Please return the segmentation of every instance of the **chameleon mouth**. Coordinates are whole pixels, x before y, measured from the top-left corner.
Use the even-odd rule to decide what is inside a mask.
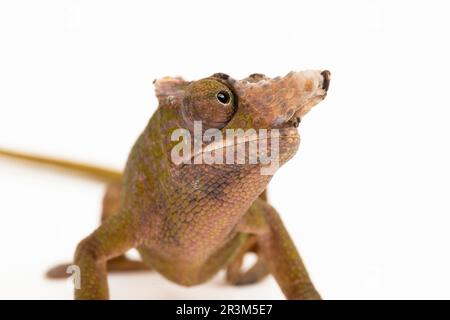
[[[197,155],[217,150],[224,149],[228,147],[241,145],[246,143],[255,142],[259,142],[262,140],[269,140],[278,139],[293,138],[298,136],[298,133],[296,129],[292,127],[284,127],[286,128],[281,128],[275,131],[270,131],[270,135],[260,137],[262,136],[260,134],[256,133],[251,134],[240,139],[235,140],[235,137],[229,138],[224,139],[223,142],[213,142],[207,145],[193,155]]]
[[[179,162],[177,159],[177,161],[181,167],[190,164],[203,163],[203,161],[198,162],[196,159],[206,154],[210,155],[214,152],[219,151],[223,151],[222,155],[226,155],[226,148],[232,148],[234,155],[238,149],[234,148],[246,144],[255,143],[258,147],[256,156],[259,156],[259,148],[261,147],[260,142],[265,141],[265,147],[267,147],[273,143],[277,143],[280,150],[288,149],[287,150],[297,147],[300,141],[300,137],[296,128],[290,127],[282,128],[268,131],[267,134],[254,133],[239,137],[234,136],[223,139],[219,141],[214,141],[192,152],[182,156]],[[221,162],[217,164],[223,164],[227,162]]]
[[[267,135],[262,135],[257,132],[240,137],[233,136],[224,138],[220,141],[214,141],[204,146],[200,149],[196,150],[192,153],[182,157],[181,161],[182,165],[194,163],[196,158],[202,155],[211,153],[217,151],[223,151],[232,147],[234,152],[236,151],[235,147],[238,146],[249,143],[259,143],[264,140],[271,143],[278,143],[282,146],[291,144],[294,145],[298,144],[300,138],[297,129],[292,126],[288,126],[281,128],[273,128],[276,130],[268,130]]]
[[[298,128],[301,122],[301,117],[293,115],[281,128],[284,129],[292,127],[294,128]]]

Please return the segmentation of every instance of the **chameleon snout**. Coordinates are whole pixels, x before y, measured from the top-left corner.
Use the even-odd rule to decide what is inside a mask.
[[[322,101],[327,95],[330,84],[331,72],[327,70],[321,71],[306,71],[295,73],[297,81],[297,89],[298,94],[295,101],[296,103],[296,110],[292,118],[293,119],[300,119],[316,105]]]
[[[283,128],[286,127],[297,126],[300,120],[309,110],[320,102],[326,97],[330,84],[330,71],[326,70],[307,70],[303,71],[291,72],[282,77],[269,78],[261,74],[254,74],[233,84],[241,105],[242,113],[245,113],[242,119],[254,118],[253,125],[257,127]]]
[[[330,82],[331,72],[327,70],[325,70],[321,72],[322,78],[323,76],[322,84],[322,88],[326,91],[328,91]]]

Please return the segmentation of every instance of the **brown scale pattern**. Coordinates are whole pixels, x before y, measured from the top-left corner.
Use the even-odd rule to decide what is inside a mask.
[[[271,79],[261,74],[254,74],[238,82],[225,74],[217,74],[203,80],[188,82],[180,78],[164,78],[155,82],[157,96],[161,104],[130,152],[121,184],[109,187],[104,205],[104,218],[101,226],[79,244],[74,261],[81,269],[82,290],[75,290],[76,297],[82,299],[103,299],[109,297],[107,282],[107,261],[118,261],[122,254],[132,248],[138,248],[144,263],[172,281],[188,286],[204,282],[221,269],[229,266],[227,277],[234,284],[255,282],[269,273],[273,274],[287,298],[299,299],[320,298],[310,279],[294,245],[275,210],[260,196],[273,176],[261,175],[261,164],[187,164],[175,165],[170,158],[170,151],[177,142],[171,141],[171,133],[178,128],[192,129],[193,120],[205,120],[208,126],[222,130],[239,128],[280,129],[281,139],[268,143],[280,142],[280,166],[292,158],[298,149],[300,138],[291,121],[294,116],[302,116],[325,97],[329,82],[329,71],[307,71],[288,74],[284,77]],[[245,272],[239,271],[242,258],[251,249],[260,257],[255,267]],[[227,90],[233,94],[233,111],[219,109],[225,107],[216,101],[217,90]],[[116,269],[133,269],[130,265],[115,263]]]

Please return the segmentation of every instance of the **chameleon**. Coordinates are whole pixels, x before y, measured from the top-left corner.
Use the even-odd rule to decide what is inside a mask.
[[[282,77],[271,78],[257,72],[239,81],[221,72],[196,81],[187,81],[180,77],[165,77],[154,81],[158,107],[132,148],[123,172],[67,161],[0,149],[0,155],[68,169],[107,183],[103,203],[100,226],[78,244],[72,263],[57,266],[46,272],[49,278],[65,277],[67,266],[74,265],[80,269],[80,287],[74,290],[75,299],[109,299],[107,272],[153,270],[171,281],[184,286],[193,286],[206,282],[224,268],[227,282],[236,286],[256,283],[269,275],[273,276],[287,299],[321,299],[288,232],[275,208],[268,203],[266,189],[276,170],[292,158],[298,150],[300,139],[297,127],[305,114],[326,97],[330,82],[330,71],[309,70],[289,73]],[[180,141],[173,138],[173,133],[180,128],[191,134],[200,120],[203,135],[211,129],[223,134],[231,130],[254,130],[250,140],[225,139],[221,144],[214,140],[201,141],[193,156],[188,153],[184,160],[201,156],[212,150],[216,152],[232,147],[231,156],[237,156],[238,144],[248,146],[251,142],[266,139],[268,145],[278,145],[277,159],[279,166],[268,174],[262,174],[262,170],[268,164],[248,162],[238,163],[173,161],[173,153]],[[244,256],[251,251],[258,257],[253,266],[246,270],[242,269]],[[124,254],[132,248],[137,249],[141,260],[132,260]],[[246,160],[251,156],[249,152],[240,155]],[[184,145],[192,145],[197,142],[189,139]]]

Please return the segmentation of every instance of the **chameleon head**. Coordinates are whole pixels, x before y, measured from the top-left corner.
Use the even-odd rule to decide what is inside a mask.
[[[290,159],[297,150],[300,139],[296,129],[302,117],[326,97],[330,81],[330,71],[326,71],[308,70],[310,71],[291,72],[283,77],[269,78],[262,74],[253,74],[241,80],[236,80],[223,73],[217,73],[207,78],[196,81],[188,82],[180,78],[165,78],[155,81],[156,92],[161,108],[179,111],[179,120],[176,126],[188,129],[192,133],[195,128],[195,122],[202,124],[201,129],[203,136],[211,136],[211,132],[220,132],[224,138],[218,143],[217,136],[202,141],[202,149],[195,152],[187,157],[195,158],[210,152],[235,145],[240,142],[233,137],[229,139],[227,133],[231,130],[243,130],[248,143],[252,141],[259,141],[263,138],[267,140],[268,150],[275,142],[278,146],[279,165],[281,165]],[[248,162],[251,156],[248,151],[243,157]],[[259,158],[261,150],[257,149],[256,158]]]
[[[192,259],[190,253],[193,247],[202,247],[201,252],[207,252],[226,238],[244,213],[264,190],[275,171],[296,153],[300,140],[297,130],[299,119],[326,96],[330,75],[328,71],[289,72],[286,76],[271,79],[261,74],[254,74],[242,80],[235,80],[224,74],[218,73],[201,80],[189,82],[179,78],[165,78],[155,81],[156,92],[159,102],[159,107],[131,154],[127,168],[140,168],[125,172],[126,187],[137,194],[143,190],[150,190],[146,197],[139,196],[139,201],[125,201],[133,204],[137,203],[154,211],[154,203],[163,204],[162,222],[155,222],[177,235],[177,250],[188,259]],[[195,235],[182,229],[187,225],[195,231]],[[176,135],[177,131],[189,134],[186,140],[184,135]],[[229,130],[233,133],[230,139]]]

